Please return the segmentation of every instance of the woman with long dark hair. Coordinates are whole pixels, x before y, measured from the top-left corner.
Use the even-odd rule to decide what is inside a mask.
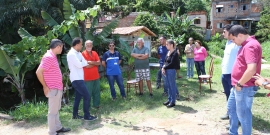
[[[176,70],[178,66],[179,62],[178,63],[179,57],[179,56],[175,48],[175,44],[173,40],[170,39],[166,41],[166,46],[168,50],[168,52],[165,59],[165,62],[162,69],[162,74],[166,75],[165,76],[165,80],[167,84],[168,88],[168,99],[166,102],[162,103],[169,108],[175,106],[176,96],[176,92],[177,90],[175,76],[176,78]]]

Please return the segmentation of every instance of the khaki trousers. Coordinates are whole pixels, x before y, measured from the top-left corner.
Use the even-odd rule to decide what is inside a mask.
[[[62,90],[51,89],[47,96],[48,100],[48,113],[47,117],[48,123],[48,131],[49,135],[55,135],[57,134],[56,131],[60,130],[62,127],[59,117],[59,111],[61,107],[61,100],[63,92]]]

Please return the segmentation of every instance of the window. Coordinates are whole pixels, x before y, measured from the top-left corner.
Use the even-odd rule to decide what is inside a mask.
[[[195,19],[194,22],[194,24],[200,24],[200,19]]]
[[[241,10],[247,10],[248,8],[248,6],[246,5],[241,5]]]
[[[217,28],[223,28],[223,23],[217,23]]]
[[[234,5],[229,5],[229,8],[234,8]]]
[[[216,5],[216,12],[219,13],[223,11],[223,5]]]
[[[231,21],[231,24],[235,25],[239,24],[238,21]]]
[[[246,20],[243,24],[243,25],[245,28],[249,28],[249,22],[247,21]]]

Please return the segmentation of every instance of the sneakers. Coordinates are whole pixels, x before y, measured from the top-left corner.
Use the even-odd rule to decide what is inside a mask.
[[[59,130],[55,132],[59,133],[64,132],[68,132],[72,130],[69,128],[65,128],[63,127]]]
[[[180,100],[180,95],[178,94],[176,94],[176,100],[180,101],[178,100]]]
[[[223,120],[228,120],[229,119],[229,115],[227,114],[226,114],[223,116],[219,118]]]
[[[116,101],[116,97],[113,97],[112,100],[115,101]]]
[[[168,95],[167,92],[165,92],[161,95],[163,96],[167,96]]]
[[[140,96],[142,96],[144,94],[140,92],[139,95]]]
[[[156,89],[158,89],[162,86],[158,85],[157,84]]]
[[[148,95],[151,97],[153,97],[153,94],[151,93]]]
[[[169,103],[167,106],[167,108],[170,108],[175,106],[175,103]]]
[[[92,121],[97,119],[97,117],[95,116],[91,116],[91,114],[88,118],[84,118],[85,121]]]
[[[78,115],[77,116],[73,116],[72,119],[83,119],[83,117]]]

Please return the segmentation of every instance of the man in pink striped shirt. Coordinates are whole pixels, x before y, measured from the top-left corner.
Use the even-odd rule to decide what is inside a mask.
[[[70,128],[66,128],[62,127],[59,117],[59,111],[61,107],[61,100],[63,92],[62,74],[60,69],[56,55],[61,53],[63,48],[63,44],[61,40],[57,39],[53,39],[50,44],[50,50],[47,50],[47,51],[44,55],[38,68],[36,72],[37,77],[41,84],[42,84],[45,96],[48,98],[48,106],[49,106],[47,118],[48,120],[48,130],[49,135],[56,135],[61,132],[67,132],[71,130]]]

